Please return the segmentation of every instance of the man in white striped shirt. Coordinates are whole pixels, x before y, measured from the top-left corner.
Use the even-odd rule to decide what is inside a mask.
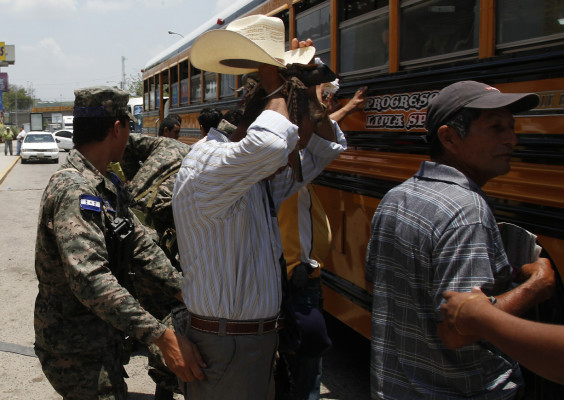
[[[344,136],[336,124],[332,123],[324,112],[321,120],[311,121],[316,131],[307,144],[298,134],[298,127],[290,122],[285,96],[280,89],[283,84],[276,67],[261,63],[259,77],[268,99],[265,109],[248,128],[244,137],[239,142],[232,142],[218,130],[211,129],[207,137],[195,144],[183,163],[176,180],[173,198],[173,211],[178,234],[180,259],[184,275],[182,295],[190,315],[183,333],[198,346],[207,366],[204,370],[207,379],[185,384],[185,397],[192,399],[265,399],[274,397],[272,371],[277,342],[276,328],[281,302],[281,266],[282,246],[275,212],[281,202],[320,173],[346,146]],[[297,182],[288,168],[279,173],[288,163],[288,158],[299,143],[304,149],[301,162],[303,182]],[[297,48],[298,43],[295,38],[292,45]]]

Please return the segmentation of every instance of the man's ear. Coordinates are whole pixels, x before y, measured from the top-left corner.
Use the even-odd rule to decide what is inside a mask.
[[[117,138],[119,132],[120,122],[119,120],[116,120],[112,126],[111,125],[109,135],[112,135],[112,138]]]
[[[455,148],[456,144],[460,142],[461,138],[460,137],[455,129],[447,125],[443,125],[437,130],[438,139],[440,140],[442,147],[450,153],[457,153]]]

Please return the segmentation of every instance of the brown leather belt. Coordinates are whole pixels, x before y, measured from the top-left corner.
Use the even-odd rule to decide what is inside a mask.
[[[283,327],[284,318],[280,317],[270,319],[252,320],[238,320],[216,319],[205,317],[203,317],[190,313],[189,320],[190,327],[196,330],[207,333],[216,334],[221,336],[230,335],[259,335],[268,333],[279,330]]]

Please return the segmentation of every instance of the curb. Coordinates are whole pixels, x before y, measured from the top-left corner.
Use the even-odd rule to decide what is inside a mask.
[[[8,174],[20,159],[21,157],[22,156],[17,156],[11,164],[5,169],[0,173],[0,184],[3,183],[4,180]]]

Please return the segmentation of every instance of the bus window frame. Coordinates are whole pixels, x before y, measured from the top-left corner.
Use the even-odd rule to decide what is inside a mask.
[[[237,97],[237,93],[236,91],[238,84],[237,86],[238,75],[226,74],[217,74],[218,76],[218,100],[229,99]],[[226,76],[232,76],[233,78],[234,87],[231,93],[225,94],[223,94],[223,89],[222,91],[223,86],[222,81],[223,83],[223,77],[225,77]]]
[[[494,28],[494,35],[495,49],[503,51],[503,49],[515,48],[519,48],[519,50],[530,50],[527,46],[531,46],[530,49],[540,48],[550,46],[552,41],[562,41],[564,38],[564,32],[537,36],[524,39],[503,42],[499,42],[500,38],[500,32],[496,29],[500,28],[503,32],[502,23],[508,21],[505,14],[503,18],[501,17],[503,11],[499,9],[510,6],[512,4],[501,4],[505,2],[501,1],[495,1],[495,8],[493,12],[493,17],[496,21],[496,25]],[[559,18],[555,15],[551,16],[559,21],[564,15],[560,15]],[[540,42],[544,43],[544,45],[536,47],[534,45]],[[564,24],[560,23],[558,25],[564,29]],[[534,7],[539,6],[535,0]],[[560,12],[564,11],[561,5],[560,8]],[[544,4],[541,6],[550,6],[550,4]],[[540,22],[544,23],[547,21],[543,20]],[[508,16],[512,16],[515,14],[511,14]],[[529,19],[530,15],[526,18]]]
[[[410,69],[416,67],[424,67],[436,64],[440,64],[446,62],[451,62],[455,60],[461,60],[475,58],[477,59],[479,55],[480,43],[480,28],[482,15],[480,13],[480,9],[478,9],[475,16],[477,24],[474,29],[478,34],[478,41],[477,46],[471,49],[464,50],[441,54],[433,56],[419,58],[408,60],[401,60],[401,54],[400,41],[398,41],[398,59],[400,70],[405,69]],[[399,0],[399,18],[398,35],[401,36],[401,31],[402,25],[401,18],[404,9],[412,7],[422,7],[426,3],[439,0]],[[482,0],[472,0],[477,2],[477,6],[480,7]]]
[[[345,20],[339,23],[337,35],[339,42],[337,46],[337,52],[340,56],[341,52],[341,31],[354,25],[360,24],[380,18],[386,19],[388,23],[388,28],[389,30],[390,18],[390,6],[388,5],[359,16]],[[381,74],[389,72],[389,56],[388,58],[388,62],[384,64],[374,67],[343,72],[341,69],[340,57],[338,61],[338,67],[339,75],[345,77],[362,76],[371,73],[376,73]],[[389,48],[388,46],[388,57],[389,55]]]
[[[331,2],[334,0],[326,0],[298,14],[296,12],[294,19],[295,29],[297,33],[298,20],[316,12],[320,11],[321,9],[328,8],[329,12],[329,35],[327,36],[328,40],[328,48],[320,50],[317,46],[315,56],[320,58],[327,55],[330,60],[331,54],[331,42],[332,38],[331,25]],[[315,40],[313,45],[316,46]]]
[[[544,48],[549,47],[552,45],[562,45],[564,42],[564,33],[556,34],[536,37],[534,38],[500,44],[495,43],[495,48],[498,54],[503,54],[524,51]]]

